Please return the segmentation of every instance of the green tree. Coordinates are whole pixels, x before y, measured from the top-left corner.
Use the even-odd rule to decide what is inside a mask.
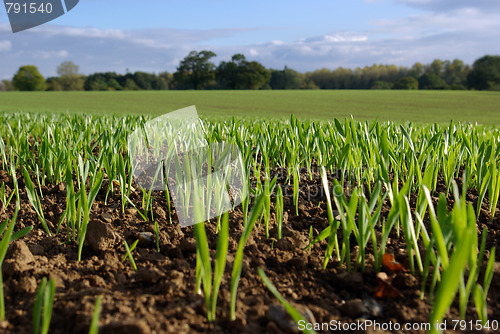
[[[440,90],[447,89],[448,87],[446,83],[441,77],[436,74],[432,72],[428,72],[421,76],[418,80],[418,85],[419,89],[427,89]]]
[[[427,71],[425,72],[430,72],[435,74],[439,76],[441,75],[443,71],[444,63],[443,61],[439,59],[435,59],[429,66]]]
[[[63,89],[63,88],[60,82],[60,78],[58,77],[48,77],[46,80],[46,86],[47,84],[46,90],[49,91],[62,91]]]
[[[315,72],[306,73],[305,75],[306,79],[310,79],[315,85],[321,89],[329,89],[333,88],[332,85],[332,73],[329,69],[323,68],[322,69],[314,71]]]
[[[500,90],[500,56],[485,55],[481,58],[477,59],[474,63],[471,71],[467,77],[467,84],[469,88],[480,90]]]
[[[197,90],[204,89],[215,77],[215,65],[209,60],[217,55],[213,52],[204,50],[200,52],[192,51],[181,61],[179,66],[174,74],[174,80],[179,88],[184,89],[193,89]]]
[[[11,81],[9,80],[2,80],[0,83],[0,91],[10,91],[14,90],[14,88]]]
[[[418,62],[414,64],[409,71],[409,75],[413,77],[418,80],[419,77],[425,73],[424,65],[419,62]]]
[[[379,81],[374,82],[374,83],[371,87],[371,89],[382,89],[380,90],[387,89],[391,89],[393,86],[393,84],[389,82],[379,80]]]
[[[37,67],[33,65],[26,65],[20,67],[18,71],[13,78],[12,83],[15,89],[21,91],[44,91],[46,88],[46,82],[43,76],[39,72]]]
[[[58,82],[61,86],[63,90],[70,91],[78,91],[84,89],[84,85],[85,77],[78,73],[79,69],[79,66],[75,64],[71,61],[63,61],[57,68],[57,73],[59,76]]]
[[[275,70],[271,72],[270,85],[273,89],[300,89],[303,84],[304,80],[304,76],[300,73],[296,71],[285,66],[284,70],[278,71],[280,70]]]
[[[308,78],[305,78],[300,88],[301,89],[319,89],[319,88],[314,82],[314,81]]]
[[[108,90],[122,90],[122,88],[121,86],[115,78],[112,78],[108,80],[107,84]]]
[[[216,71],[216,78],[222,88],[229,89],[258,89],[265,85],[269,80],[271,76],[270,71],[266,69],[263,65],[255,61],[250,62],[246,60],[245,56],[242,54],[235,54],[230,62],[221,62]]]
[[[153,73],[139,72],[135,72],[131,77],[140,89],[145,90],[163,90],[168,88],[165,79],[160,77]]]
[[[171,73],[165,72],[160,72],[158,75],[159,80],[162,82],[161,84],[163,88],[161,89],[167,90],[169,89],[173,80],[173,76]]]
[[[446,82],[448,86],[449,86],[453,89],[464,89],[468,73],[470,72],[470,65],[465,65],[462,60],[456,59],[452,60],[454,61],[448,61],[448,60],[444,62],[444,69],[443,78]]]
[[[400,79],[394,84],[393,89],[400,89],[413,90],[417,90],[418,88],[419,83],[418,82],[414,77],[404,77]]]
[[[350,69],[339,67],[332,72],[332,83],[331,88],[334,89],[347,89],[352,88],[353,81],[353,71]]]
[[[132,78],[127,78],[124,86],[125,90],[140,90],[140,89]]]

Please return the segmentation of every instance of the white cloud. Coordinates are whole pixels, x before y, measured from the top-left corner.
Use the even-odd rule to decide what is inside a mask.
[[[249,51],[250,56],[254,57],[259,55],[259,52],[256,50],[252,48],[250,48]]]
[[[368,36],[355,33],[334,33],[332,34],[328,34],[320,36],[316,36],[304,39],[304,42],[309,43],[321,43],[326,42],[326,43],[349,42],[362,42],[367,40]]]

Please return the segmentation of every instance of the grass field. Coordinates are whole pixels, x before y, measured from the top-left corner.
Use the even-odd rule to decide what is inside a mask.
[[[69,111],[95,114],[112,113],[140,113],[161,114],[191,105],[196,105],[201,116],[250,116],[272,118],[280,118],[295,114],[298,118],[317,119],[345,118],[351,115],[358,120],[370,119],[423,122],[446,122],[453,121],[500,125],[500,93],[492,92],[450,91],[392,91],[316,90],[314,91],[149,91],[115,92],[9,92],[0,94],[0,111],[16,111],[61,112]]]

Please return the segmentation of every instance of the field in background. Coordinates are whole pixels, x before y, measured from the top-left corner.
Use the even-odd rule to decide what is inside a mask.
[[[93,114],[116,113],[146,113],[156,115],[162,114],[191,105],[196,105],[199,113],[202,117],[221,116],[283,118],[293,114],[302,119],[342,119],[351,115],[358,120],[372,119],[389,120],[399,122],[409,121],[429,123],[453,121],[500,125],[500,94],[495,92],[449,91],[403,91],[335,90],[287,91],[150,91],[106,92],[8,92],[0,94],[0,111],[16,111],[61,112],[80,112]]]

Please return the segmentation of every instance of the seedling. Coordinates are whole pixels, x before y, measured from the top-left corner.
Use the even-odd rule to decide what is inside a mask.
[[[47,278],[44,277],[41,283],[36,296],[33,313],[33,334],[46,334],[48,333],[51,320],[55,291],[55,281],[52,277],[49,281],[47,285]]]

